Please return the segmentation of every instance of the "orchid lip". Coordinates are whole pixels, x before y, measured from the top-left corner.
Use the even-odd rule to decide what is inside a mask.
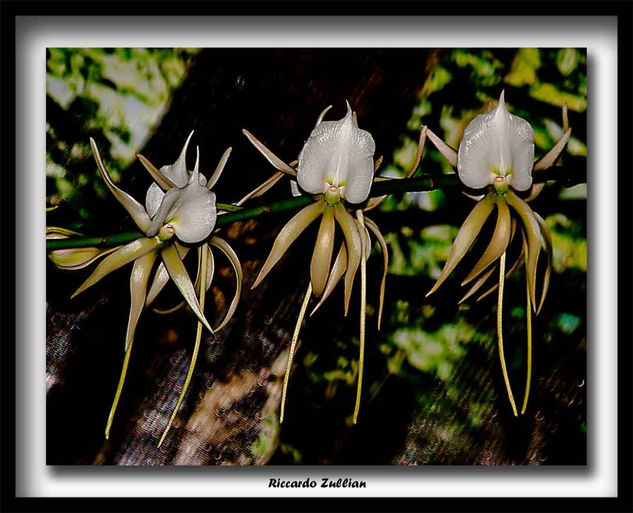
[[[300,187],[309,194],[326,194],[331,186],[337,187],[341,198],[352,204],[361,203],[367,199],[373,180],[374,169],[373,158],[376,145],[370,133],[355,126],[353,112],[347,102],[347,114],[339,121],[322,121],[314,128],[300,153],[297,168],[297,180]]]
[[[494,111],[476,116],[466,128],[458,150],[457,167],[459,177],[466,186],[475,189],[480,189],[497,183],[497,176],[506,177],[508,185],[518,191],[526,191],[532,184],[532,176],[534,153],[534,131],[527,121],[509,112],[506,106],[503,91]]]

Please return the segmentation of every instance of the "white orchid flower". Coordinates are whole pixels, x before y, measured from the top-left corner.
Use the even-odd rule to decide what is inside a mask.
[[[478,201],[458,232],[443,269],[427,296],[435,292],[467,253],[472,246],[492,212],[496,210],[497,218],[492,237],[483,254],[461,284],[474,283],[459,303],[476,293],[499,268],[499,281],[477,299],[482,299],[498,289],[497,318],[497,331],[501,366],[508,396],[514,415],[518,415],[507,372],[503,350],[502,317],[504,281],[525,263],[526,273],[527,306],[528,358],[526,385],[521,414],[526,410],[531,376],[531,310],[539,314],[548,290],[552,261],[552,240],[543,219],[531,209],[528,203],[540,193],[544,184],[533,185],[532,171],[547,169],[557,161],[570,137],[566,105],[562,106],[563,133],[555,145],[538,161],[534,163],[534,144],[533,129],[527,121],[508,112],[502,91],[497,107],[488,113],[476,116],[467,126],[457,152],[426,127],[422,127],[431,141],[447,160],[457,169],[460,180],[468,187],[475,189],[489,188],[484,195],[472,198]],[[539,255],[542,249],[547,253],[547,263],[541,289],[540,301],[536,301],[536,278]],[[506,274],[505,268],[506,252],[518,233],[522,238],[517,258]],[[529,191],[529,195],[524,200],[514,192]]]
[[[383,255],[384,266],[380,292],[377,320],[380,328],[388,263],[387,246],[377,226],[363,215],[363,211],[377,206],[380,200],[364,207],[359,206],[367,200],[374,179],[375,167],[374,161],[375,143],[370,133],[358,127],[355,115],[347,101],[347,113],[342,119],[335,121],[323,121],[331,106],[324,109],[318,118],[315,126],[300,152],[298,160],[287,165],[248,131],[243,131],[250,141],[278,171],[270,178],[241,201],[258,196],[269,189],[285,174],[297,179],[292,195],[304,192],[313,196],[315,201],[302,209],[282,228],[275,241],[271,251],[252,287],[259,285],[299,236],[317,219],[321,219],[310,265],[310,283],[306,292],[292,339],[282,393],[280,421],[283,422],[287,387],[295,349],[303,319],[312,296],[320,299],[310,314],[315,313],[332,292],[340,281],[344,280],[344,312],[347,316],[356,273],[360,267],[361,274],[360,351],[357,395],[353,418],[355,424],[359,410],[362,380],[365,334],[366,262],[371,252],[370,231],[375,235]],[[343,235],[339,250],[333,262],[336,229],[337,224]]]
[[[217,219],[216,196],[210,189],[220,177],[232,148],[226,151],[208,182],[199,171],[199,150],[193,171],[188,171],[186,165],[186,151],[193,131],[187,139],[179,157],[174,164],[157,169],[143,155],[137,155],[155,181],[147,190],[145,207],[114,184],[101,158],[94,140],[90,139],[92,150],[100,173],[109,189],[145,235],[123,246],[104,251],[92,248],[66,250],[52,254],[53,261],[65,269],[79,269],[91,263],[99,257],[107,255],[75,293],[73,297],[95,284],[108,274],[128,263],[134,262],[130,280],[131,303],[125,343],[125,357],[118,385],[108,419],[105,434],[107,439],[125,380],[136,329],[142,310],[151,304],[171,278],[185,299],[179,306],[161,312],[168,313],[188,304],[199,320],[195,346],[188,374],[177,403],[159,444],[163,441],[174,419],[188,387],[198,353],[203,325],[212,333],[221,329],[228,323],[236,309],[241,290],[242,270],[238,257],[227,242],[212,233]],[[217,328],[212,329],[204,314],[205,295],[213,279],[214,261],[211,246],[220,250],[228,259],[236,274],[237,284],[235,294],[223,320]],[[191,248],[185,244],[198,244],[198,275],[194,286],[182,261]],[[148,291],[149,280],[156,261],[161,258]],[[65,236],[62,232],[51,236]]]

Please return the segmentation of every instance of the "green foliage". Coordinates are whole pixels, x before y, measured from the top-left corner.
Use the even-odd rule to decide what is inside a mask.
[[[182,83],[193,57],[199,51],[190,49],[98,48],[49,48],[47,52],[46,70],[47,110],[47,156],[46,167],[48,204],[62,204],[74,212],[67,217],[86,220],[94,215],[99,200],[106,197],[106,190],[98,176],[90,152],[88,140],[91,135],[101,144],[103,157],[113,178],[117,181],[159,124],[169,106],[173,90]]]

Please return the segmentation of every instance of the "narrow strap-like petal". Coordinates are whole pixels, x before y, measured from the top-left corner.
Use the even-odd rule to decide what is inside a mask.
[[[189,175],[187,184],[199,184],[200,178],[200,155],[199,146],[196,145],[196,159],[193,171]],[[207,181],[202,176],[203,181]]]
[[[419,138],[418,145],[418,149],[413,163],[407,173],[403,178],[410,178],[416,171],[420,163],[424,146],[425,144],[427,133],[422,127]],[[365,212],[372,210],[378,206],[389,196],[386,195],[377,197],[369,198],[365,206],[362,210]],[[382,156],[376,160],[375,167],[376,172],[383,158]]]
[[[203,326],[199,321],[197,325],[195,341],[191,359],[186,377],[175,406],[163,433],[159,441],[158,446],[160,448],[168,433],[179,410],[189,387],[197,360],[201,343]],[[201,278],[199,297],[200,308],[203,312],[205,305],[206,293],[207,285],[205,281],[207,274],[206,264],[208,260],[207,255],[210,251],[207,245],[204,243],[200,249],[199,258],[200,265],[199,268],[199,275]]]
[[[158,253],[156,250],[151,252],[135,260],[130,279],[130,289],[131,303],[125,342],[125,350],[127,351],[134,337],[136,327],[145,303],[148,282],[150,274]]]
[[[365,224],[374,234],[380,246],[383,257],[383,271],[380,288],[379,299],[379,304],[377,320],[377,327],[380,331],[385,294],[386,280],[389,264],[389,255],[387,245],[385,240],[377,225],[369,218],[365,217]]]
[[[415,158],[413,163],[406,174],[404,178],[410,178],[414,174],[418,167],[420,163],[427,135],[427,131],[425,127],[421,127],[418,143],[418,147]]]
[[[347,267],[347,253],[345,243],[342,243],[339,251],[332,266],[330,274],[321,297],[319,301],[310,314],[310,316],[314,314],[331,294],[344,275]]]
[[[240,206],[248,200],[262,195],[269,190],[282,178],[287,174],[280,171],[276,171],[273,175],[260,185],[238,201],[235,206]]]
[[[553,147],[540,159],[534,164],[534,170],[537,171],[548,169],[550,167],[554,164],[561,154],[564,148],[568,142],[571,134],[571,128],[567,128],[563,133],[561,137]]]
[[[159,247],[162,242],[157,238],[140,238],[127,244],[108,256],[99,264],[88,278],[77,290],[70,298],[73,298],[91,286],[95,284],[111,272]]]
[[[123,191],[116,186],[109,175],[100,155],[94,139],[90,138],[90,142],[93,154],[97,164],[99,171],[107,186],[117,200],[128,212],[137,226],[145,233],[151,222],[150,218],[145,209],[141,204],[128,194]]]
[[[159,187],[165,192],[172,188],[177,186],[167,177],[162,173],[145,157],[141,154],[137,154],[137,158],[138,158],[154,180]]]
[[[453,167],[457,167],[457,158],[458,154],[457,151],[444,142],[441,138],[432,132],[428,127],[424,126],[422,129],[426,134],[430,140],[433,144],[444,157]]]
[[[495,270],[497,269],[497,265],[493,265],[490,269],[479,276],[479,277],[464,296],[460,300],[457,304],[461,304],[477,292],[490,277]],[[495,288],[499,285],[495,285]]]
[[[242,132],[249,140],[264,156],[276,169],[292,176],[296,176],[296,171],[291,167],[280,159],[270,150],[253,135],[247,130],[243,128]]]
[[[345,277],[345,283],[344,314],[347,315],[353,287],[354,279],[360,263],[362,252],[362,242],[354,219],[341,203],[335,207],[335,217],[344,234],[348,259]]]
[[[371,254],[371,241],[369,233],[366,227],[363,219],[362,223],[357,219],[355,220],[359,234],[361,237],[361,242],[363,246],[363,253],[366,261],[368,260]],[[359,209],[361,212],[362,214],[362,209]],[[358,213],[358,209],[356,212]]]
[[[530,293],[532,298],[536,298],[536,273],[539,255],[541,250],[542,242],[541,230],[532,210],[525,202],[510,190],[505,196],[508,203],[519,215],[524,226],[525,232],[527,236],[527,270]],[[536,304],[533,300],[533,307],[536,312]]]
[[[536,311],[536,316],[540,313],[546,296],[548,291],[553,261],[553,246],[551,236],[544,219],[534,211],[534,215],[538,223],[541,230],[541,233],[547,258],[547,264],[544,275],[543,284],[540,301]],[[534,297],[531,301],[535,301]]]
[[[210,189],[216,184],[222,173],[224,169],[232,151],[232,147],[229,147],[224,153],[221,158],[214,172],[209,179],[206,185],[207,188]]]
[[[495,201],[498,213],[495,229],[489,244],[479,260],[461,284],[465,285],[474,279],[492,263],[498,259],[505,252],[510,240],[511,230],[511,219],[509,209],[507,205],[503,199],[497,198]]]
[[[270,253],[251,288],[255,288],[266,276],[281,258],[296,239],[323,211],[324,207],[324,202],[320,201],[311,204],[299,211],[282,229],[276,238]]]
[[[161,250],[161,257],[170,276],[194,313],[209,331],[213,333],[212,329],[200,307],[192,282],[180,257],[176,248],[170,244]]]
[[[199,296],[200,296],[202,289],[208,290],[212,283],[215,271],[215,258],[212,251],[209,249],[203,253],[207,255],[206,270],[206,276],[203,281],[203,276],[202,272],[203,264],[202,245],[198,249],[198,264],[196,281],[194,286]]]
[[[168,282],[170,278],[168,273],[162,261],[158,266],[151,286],[147,296],[145,305],[146,307],[150,306]],[[175,245],[181,259],[184,259],[189,250],[189,248],[175,241]]]
[[[530,202],[540,195],[540,194],[544,188],[545,184],[544,182],[540,182],[542,183],[537,183],[533,184],[530,190],[529,194],[525,199],[526,202]]]
[[[115,247],[106,249],[93,247],[64,249],[51,251],[48,256],[55,265],[61,269],[66,270],[80,270],[90,265],[98,259],[104,257],[120,248],[120,245]]]
[[[489,193],[484,199],[477,203],[464,222],[457,235],[449,253],[446,263],[433,287],[426,295],[427,297],[435,291],[449,275],[465,255],[478,235],[493,209],[494,205],[494,193]]]
[[[523,265],[525,258],[525,253],[527,246],[525,239],[525,235],[523,235],[522,248],[520,252],[514,262],[510,268],[506,273],[505,279],[508,279],[515,274],[518,269]],[[492,287],[478,297],[476,301],[478,302],[491,294],[498,289],[498,283],[495,283]],[[493,269],[497,267],[494,265]]]
[[[177,160],[171,166],[171,172],[175,175],[172,179],[178,186],[182,187],[187,183],[189,178],[186,166],[186,155],[188,146],[194,131],[192,130],[187,138],[179,156]]]
[[[330,105],[324,109],[319,115],[315,124],[315,128],[323,121],[324,117],[328,111],[332,108],[332,105]]]
[[[313,293],[315,297],[319,297],[323,291],[329,274],[334,244],[335,227],[334,216],[334,207],[326,206],[323,213],[311,261],[310,271]]]
[[[236,279],[236,287],[235,292],[224,319],[216,329],[215,327],[215,331],[221,330],[231,319],[234,314],[239,302],[243,280],[243,273],[240,261],[237,255],[230,245],[223,239],[214,235],[210,240],[210,244],[218,248],[227,257],[231,264],[235,273]]]

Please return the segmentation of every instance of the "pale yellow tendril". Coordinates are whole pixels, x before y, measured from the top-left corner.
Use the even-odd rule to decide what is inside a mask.
[[[359,356],[357,390],[355,406],[353,416],[353,423],[356,425],[360,407],[364,362],[365,334],[366,300],[366,267],[365,250],[366,239],[362,233],[361,236],[361,285],[360,325],[360,352]],[[357,210],[357,217],[364,230],[364,217],[361,210]]]
[[[288,383],[295,350],[301,327],[308,305],[312,292],[312,285],[310,281],[299,313],[299,314],[292,338],[290,350],[283,383],[280,416],[280,424],[283,423]]]
[[[504,380],[509,400],[510,401],[514,416],[518,416],[517,410],[511,387],[508,376],[505,359],[503,345],[502,323],[503,315],[503,296],[505,276],[505,267],[506,253],[504,252],[500,257],[499,280],[497,314],[497,325],[498,345],[500,361]]]

